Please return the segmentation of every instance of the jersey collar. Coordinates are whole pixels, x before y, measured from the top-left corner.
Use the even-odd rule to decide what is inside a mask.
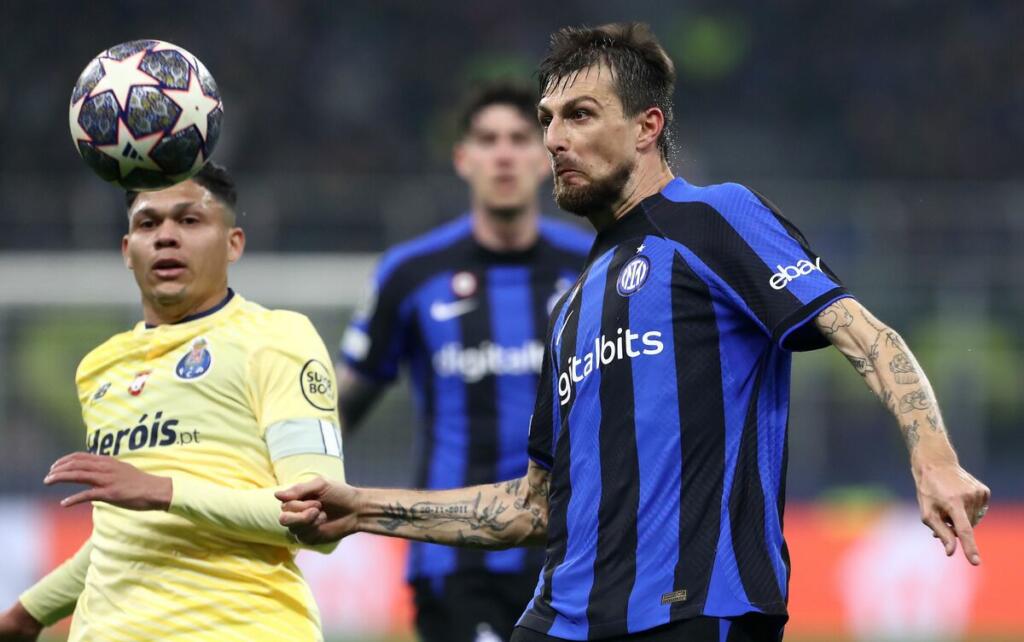
[[[178,325],[186,323],[212,315],[224,308],[235,296],[235,292],[229,286],[227,294],[218,304],[208,309],[185,317],[175,322],[168,324],[160,324],[163,325]],[[160,326],[146,323],[144,325],[145,329],[152,329]]]

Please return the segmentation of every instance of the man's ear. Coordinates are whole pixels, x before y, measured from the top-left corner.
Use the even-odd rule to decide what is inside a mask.
[[[454,145],[452,155],[453,167],[456,173],[461,179],[468,180],[467,153],[464,142],[459,142]]]
[[[637,117],[637,128],[636,149],[641,152],[647,151],[652,147],[656,147],[660,136],[664,129],[665,125],[665,116],[661,109],[657,107],[651,107],[641,112]]]
[[[129,237],[127,234],[122,237],[121,249],[123,261],[127,269],[132,270],[133,268],[131,260],[128,250]]]

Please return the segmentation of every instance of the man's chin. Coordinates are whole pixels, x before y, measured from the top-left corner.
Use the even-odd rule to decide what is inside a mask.
[[[164,307],[177,305],[184,301],[187,295],[188,285],[174,282],[166,282],[159,284],[152,288],[149,294],[149,298],[157,304]]]

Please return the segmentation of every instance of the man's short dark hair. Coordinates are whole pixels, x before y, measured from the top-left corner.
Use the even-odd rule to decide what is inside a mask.
[[[673,96],[675,80],[675,66],[647,24],[633,22],[607,24],[596,27],[565,27],[552,34],[547,55],[538,68],[539,85],[542,96],[560,83],[571,81],[575,74],[594,65],[604,65],[611,70],[615,89],[627,117],[632,117],[651,107],[658,107],[665,115],[665,127],[657,142],[663,156],[667,158],[671,147],[670,125],[673,119]]]
[[[226,167],[209,160],[198,173],[190,178],[204,188],[226,205],[233,211],[237,201],[237,194],[235,182]],[[130,210],[140,192],[128,190],[126,194],[126,207]]]
[[[529,122],[539,128],[536,114],[537,96],[534,90],[527,84],[512,80],[500,80],[487,83],[478,87],[470,93],[462,108],[459,121],[459,137],[463,139],[467,135],[472,127],[474,119],[485,109],[494,105],[504,105],[513,108]]]

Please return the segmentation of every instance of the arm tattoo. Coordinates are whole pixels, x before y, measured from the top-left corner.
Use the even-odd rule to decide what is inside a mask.
[[[841,328],[850,326],[854,321],[854,317],[848,310],[840,300],[826,307],[819,315],[818,320],[821,325],[822,332],[827,336],[834,334]]]
[[[903,414],[917,410],[927,410],[931,408],[932,403],[927,393],[924,389],[920,388],[912,392],[906,394],[900,399],[899,406],[899,412]]]
[[[443,544],[494,549],[535,541],[546,533],[548,520],[549,475],[535,472],[524,478],[461,490],[466,493],[449,494],[450,500],[445,502],[429,501],[418,501],[411,503],[393,501],[380,507],[375,522],[383,533]]]
[[[913,420],[911,424],[901,424],[901,429],[903,430],[906,443],[909,451],[912,452],[920,439],[919,430],[919,423],[917,420]]]

